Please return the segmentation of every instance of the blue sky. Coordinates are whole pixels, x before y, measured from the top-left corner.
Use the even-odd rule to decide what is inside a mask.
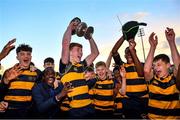
[[[180,6],[180,0],[0,0],[0,49],[12,38],[16,38],[17,40],[15,45],[17,46],[22,43],[26,43],[33,47],[33,56],[32,60],[38,68],[42,69],[44,59],[50,56],[54,58],[58,69],[58,64],[61,53],[61,47],[62,37],[65,30],[71,19],[77,16],[83,21],[89,25],[94,26],[95,31],[93,35],[96,42],[100,51],[100,55],[98,57],[95,62],[100,60],[105,61],[110,51],[115,43],[122,34],[121,31],[121,25],[116,17],[118,16],[123,24],[130,20],[136,20],[140,22],[145,22],[149,25],[144,28],[146,36],[142,37],[144,38],[146,54],[147,56],[147,51],[149,50],[148,37],[151,32],[156,32],[160,40],[156,54],[166,51],[169,56],[170,54],[169,48],[164,36],[164,31],[167,26],[174,28],[176,34],[177,40],[178,50],[180,50],[180,14],[178,13]],[[84,47],[84,54],[83,58],[87,56],[90,53],[88,41],[83,38],[84,37],[80,38],[76,36],[72,36],[72,41],[82,43]],[[2,61],[3,66],[7,68],[13,65],[17,62],[16,58],[15,49],[9,56]],[[140,39],[140,38],[136,36],[138,55],[141,61],[143,61],[142,49]],[[124,55],[124,49],[128,46],[127,42],[125,42],[119,51],[122,57]]]

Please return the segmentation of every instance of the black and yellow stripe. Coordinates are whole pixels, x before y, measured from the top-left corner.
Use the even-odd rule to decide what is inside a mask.
[[[179,93],[180,93],[176,87],[176,78],[172,75],[170,75],[163,79],[161,79],[156,77],[156,76],[150,81],[149,88],[149,96],[148,111],[148,115],[150,119],[176,119],[180,118],[180,106]]]
[[[68,72],[63,75],[61,79],[62,83],[64,84],[65,82],[69,82],[71,83],[73,88],[72,87],[72,92],[68,93],[68,99],[70,100],[69,104],[71,108],[79,108],[87,106],[91,104],[91,102],[90,97],[88,93],[89,89],[85,79],[84,76],[84,65],[81,63],[78,64],[69,66],[71,67],[69,69],[68,67]]]
[[[118,92],[116,97],[115,100],[115,107],[116,105],[115,111],[118,113],[122,113],[122,100],[123,96],[120,96],[122,95]]]
[[[32,88],[37,80],[37,75],[39,75],[35,72],[31,72],[30,70],[25,70],[24,72],[15,79],[11,81],[10,81],[7,94],[6,95],[3,99],[9,103],[9,107],[8,108],[16,109],[21,108],[29,107],[30,104],[31,106],[32,96]]]
[[[69,111],[70,109],[68,97],[66,97],[62,102],[60,105],[61,112],[62,111]]]
[[[114,84],[114,80],[98,80],[96,83],[95,88],[93,90],[94,95],[93,96],[94,99],[93,104],[95,105],[95,109],[102,111],[109,111],[109,110],[113,111],[114,109],[114,105],[113,90],[115,85]]]
[[[134,64],[128,64],[126,63],[122,65],[125,67],[126,73],[126,97],[133,97],[142,98],[146,98],[148,97],[148,93],[147,84],[144,78],[145,77],[139,77]]]

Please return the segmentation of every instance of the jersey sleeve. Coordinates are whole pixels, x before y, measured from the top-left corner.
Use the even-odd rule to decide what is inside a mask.
[[[59,67],[59,71],[60,75],[64,74],[65,72],[66,66],[63,62],[62,64],[62,60],[60,60]]]

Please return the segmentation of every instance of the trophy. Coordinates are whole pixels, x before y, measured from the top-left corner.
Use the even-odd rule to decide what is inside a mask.
[[[80,37],[84,36],[85,39],[91,39],[91,36],[94,32],[94,28],[91,26],[88,27],[86,23],[85,22],[81,22],[81,20],[77,17],[76,17],[72,20],[70,21],[72,22],[76,22],[76,28],[72,31],[72,35],[76,34],[79,38]]]

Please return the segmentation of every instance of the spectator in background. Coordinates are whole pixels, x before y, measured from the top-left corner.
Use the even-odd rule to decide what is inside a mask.
[[[55,68],[54,59],[50,57],[46,58],[44,61],[44,66],[43,64],[44,68],[45,69],[49,67],[53,68],[54,69]],[[60,76],[59,72],[55,72],[55,78],[56,78],[54,83],[54,87],[57,88],[60,81]]]

